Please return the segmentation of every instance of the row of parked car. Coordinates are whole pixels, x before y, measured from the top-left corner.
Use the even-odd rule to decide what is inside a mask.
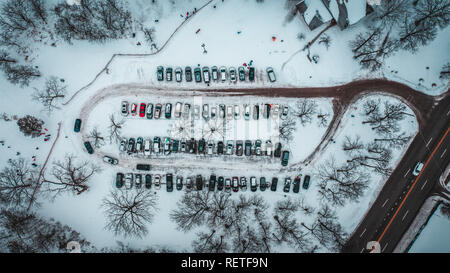
[[[217,106],[211,106],[208,104],[203,104],[201,110],[199,105],[194,105],[193,110],[191,110],[191,104],[185,103],[177,102],[174,108],[171,103],[164,103],[166,104],[157,103],[154,107],[153,103],[132,103],[130,107],[128,101],[122,101],[121,106],[121,113],[123,116],[127,116],[131,113],[132,116],[140,115],[139,117],[150,119],[160,119],[163,113],[166,119],[171,119],[172,115],[176,118],[188,118],[193,114],[194,119],[199,119],[201,115],[205,120],[214,119],[218,117],[229,120],[234,119],[240,119],[242,114],[245,120],[249,120],[252,118],[257,121],[260,117],[267,119],[271,116],[274,120],[279,117],[284,120],[286,119],[289,113],[289,108],[287,105],[271,104],[256,104],[254,105],[244,104],[242,109],[240,105],[229,105],[221,104]]]
[[[256,192],[259,187],[260,191],[265,191],[268,187],[272,191],[277,191],[278,181],[278,177],[273,177],[270,183],[265,177],[260,177],[259,180],[254,176],[250,177],[249,184],[246,177],[240,177],[234,176],[230,178],[226,178],[212,174],[208,180],[201,175],[197,175],[196,177],[187,177],[185,182],[182,176],[176,176],[175,181],[172,173],[165,174],[165,183],[167,192],[172,192],[175,184],[176,189],[180,191],[185,187],[187,191],[208,189],[210,191],[219,191],[232,192],[246,191],[248,186],[252,192]],[[115,187],[120,188],[131,189],[133,186],[138,189],[144,187],[149,189],[153,186],[155,189],[160,190],[162,183],[162,176],[158,174],[154,175],[148,174],[117,173]],[[299,193],[302,175],[298,175],[293,182],[290,177],[286,177],[283,186],[283,191],[287,193],[290,192],[291,184],[293,193]],[[310,176],[306,175],[303,180],[303,189],[308,190],[310,183]]]
[[[188,82],[196,81],[194,82],[202,82],[203,77],[203,82],[208,84],[212,81],[219,81],[224,82],[228,80],[234,83],[239,77],[239,81],[246,81],[246,77],[250,81],[255,81],[255,68],[251,66],[247,67],[248,69],[248,74],[244,66],[239,66],[237,71],[235,67],[231,67],[227,69],[225,66],[219,68],[216,66],[211,67],[211,69],[207,66],[201,67],[196,67],[192,70],[191,66],[186,66],[183,73],[183,69],[180,67],[176,67],[174,71],[171,67],[170,67],[157,66],[157,77],[158,81],[164,81],[164,77],[166,81],[173,81],[174,77],[176,82],[182,82],[184,73],[185,80]],[[270,82],[276,82],[276,77],[274,71],[272,67],[267,67],[266,70],[267,75]]]
[[[281,143],[276,143],[274,148],[270,140],[265,141],[264,150],[262,146],[263,142],[260,140],[253,141],[249,140],[242,141],[242,140],[233,141],[233,140],[214,142],[216,141],[206,141],[205,139],[195,140],[194,138],[177,140],[167,137],[163,138],[159,137],[154,137],[153,140],[141,137],[133,138],[123,139],[120,144],[119,149],[121,152],[125,152],[130,155],[134,154],[148,157],[153,154],[156,155],[161,154],[168,155],[172,153],[180,153],[201,154],[214,155],[212,154],[225,155],[231,155],[235,154],[238,156],[250,156],[254,155],[258,156],[281,157],[282,165],[285,166],[288,164],[289,156],[289,151],[282,151],[282,147]]]

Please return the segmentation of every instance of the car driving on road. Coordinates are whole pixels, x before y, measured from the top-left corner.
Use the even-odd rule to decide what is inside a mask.
[[[414,176],[418,176],[422,170],[424,166],[425,165],[421,162],[418,162],[415,167],[412,173]]]

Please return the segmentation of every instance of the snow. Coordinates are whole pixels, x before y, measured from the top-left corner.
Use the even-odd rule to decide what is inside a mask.
[[[305,21],[309,24],[314,17],[318,14],[319,14],[322,21],[323,22],[327,22],[332,19],[332,17],[327,9],[321,1],[311,0],[305,0],[305,2],[308,8],[307,9],[304,14]]]
[[[355,24],[356,23],[364,17],[366,16],[366,9],[367,1],[365,0],[345,0],[344,2],[346,6],[348,14],[349,25]]]
[[[450,218],[442,214],[440,209],[444,205],[441,203],[428,222],[410,249],[408,253],[450,253]]]

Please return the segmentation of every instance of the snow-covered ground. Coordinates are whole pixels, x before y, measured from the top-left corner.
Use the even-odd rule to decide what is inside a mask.
[[[49,133],[55,136],[58,122],[62,121],[62,132],[49,163],[63,158],[66,153],[71,153],[84,160],[93,160],[82,148],[81,136],[73,134],[73,120],[85,114],[86,133],[95,125],[105,130],[109,113],[119,114],[120,101],[139,102],[194,101],[194,95],[211,104],[227,104],[266,103],[266,97],[226,97],[214,98],[215,94],[206,95],[192,90],[215,88],[241,88],[330,86],[358,79],[382,76],[405,83],[420,91],[434,95],[441,93],[448,88],[448,83],[438,79],[441,67],[448,59],[450,27],[440,31],[434,41],[419,50],[414,56],[401,51],[387,60],[385,72],[375,75],[362,71],[353,58],[347,43],[370,22],[364,20],[344,31],[334,28],[327,31],[333,41],[329,49],[315,43],[310,52],[321,56],[318,64],[309,63],[304,52],[296,53],[323,28],[310,32],[298,15],[290,23],[285,20],[287,13],[283,1],[244,1],[232,0],[222,1],[214,0],[184,24],[160,53],[150,56],[116,56],[93,84],[83,90],[66,105],[49,116],[41,111],[42,106],[30,98],[34,88],[43,88],[45,77],[53,75],[64,79],[70,96],[92,81],[105,66],[114,54],[149,54],[153,52],[141,36],[99,44],[75,41],[70,45],[60,41],[56,47],[41,44],[32,58],[44,76],[26,89],[11,84],[1,75],[0,82],[2,89],[1,112],[21,117],[27,113],[42,118]],[[130,172],[127,168],[102,165],[104,171],[92,179],[90,191],[77,196],[61,196],[52,203],[42,199],[43,205],[36,211],[47,217],[52,217],[72,227],[97,246],[114,246],[117,239],[138,247],[153,245],[167,245],[177,250],[189,249],[196,231],[185,233],[178,230],[168,216],[183,192],[159,190],[159,209],[153,224],[149,225],[149,235],[142,239],[116,237],[110,232],[104,230],[105,218],[100,207],[101,201],[114,187],[113,182],[116,172]],[[237,67],[252,60],[256,70],[256,81],[252,83],[213,83],[209,86],[194,83],[160,82],[156,80],[156,66],[215,66]],[[155,38],[158,47],[162,46],[172,33],[186,18],[179,15],[203,6],[207,0],[177,1],[158,1],[154,4],[144,0],[130,1],[130,7],[144,24],[156,27]],[[312,206],[319,206],[314,174],[318,165],[332,156],[339,160],[346,160],[341,148],[344,136],[359,134],[364,141],[373,138],[371,127],[362,125],[361,106],[368,96],[355,103],[345,114],[334,139],[321,154],[317,161],[302,167],[301,173],[312,175],[310,190],[299,193]],[[23,157],[32,161],[32,156],[37,156],[37,163],[41,165],[51,145],[41,138],[31,139],[19,132],[15,121],[0,121],[1,139],[4,143],[0,148],[0,168],[4,166],[9,158]],[[356,203],[348,203],[338,210],[339,220],[349,234],[354,229],[382,187],[385,179],[371,174],[371,182],[363,197]],[[302,160],[315,149],[326,129],[317,127],[314,122],[304,127],[299,124],[290,148],[293,154],[291,165]],[[135,137],[142,133],[149,136],[166,135],[171,123],[164,121],[130,120],[124,129],[127,135]],[[277,176],[281,181],[287,176],[293,178],[301,171],[282,169],[278,162],[269,168],[261,164],[251,167],[243,164],[236,175],[243,176],[270,177]],[[216,168],[177,169],[177,165],[151,170],[153,174],[171,172],[184,176],[201,174],[208,178],[213,171],[216,175],[231,176],[230,171]],[[407,117],[402,123],[402,129],[412,135],[417,133],[417,123],[413,117]],[[271,204],[285,197],[279,184],[277,193],[269,191],[261,193]],[[272,65],[277,76],[277,83],[269,84],[264,69]],[[236,138],[256,138],[249,126],[248,130],[238,130]],[[330,99],[315,99],[325,111],[332,112]],[[406,149],[394,151],[391,163],[394,167]],[[100,104],[83,108],[100,95],[106,97]],[[295,99],[275,98],[279,103],[293,105]],[[117,153],[117,145],[105,145],[106,153]],[[190,90],[182,96],[171,94],[176,89]],[[232,160],[215,160],[222,165],[233,164]],[[297,40],[298,33],[305,33],[305,40]],[[379,95],[375,97],[393,101],[397,99]],[[118,90],[116,96],[107,97],[112,90]],[[236,128],[246,127],[242,119]],[[313,220],[300,214],[305,222]],[[294,251],[287,247],[278,251]],[[257,135],[265,140],[268,135]],[[425,79],[419,87],[419,78]],[[92,109],[89,115],[82,111]],[[208,52],[203,53],[202,43]],[[431,88],[433,82],[438,86]]]

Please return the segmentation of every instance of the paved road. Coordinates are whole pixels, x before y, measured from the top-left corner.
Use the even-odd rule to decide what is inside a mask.
[[[429,109],[429,113],[425,127],[420,129],[418,134],[405,154],[401,162],[390,177],[365,217],[354,232],[344,247],[342,252],[370,252],[366,248],[368,241],[378,241],[382,252],[392,252],[411,224],[426,199],[440,190],[439,178],[450,162],[450,96],[447,91],[447,96]],[[413,168],[419,160],[426,164],[421,174],[417,177],[412,175]]]

